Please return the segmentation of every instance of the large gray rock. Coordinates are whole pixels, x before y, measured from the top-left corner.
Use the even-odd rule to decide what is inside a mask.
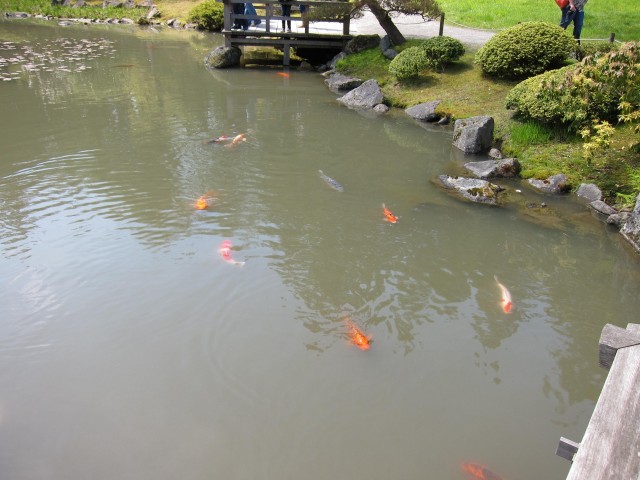
[[[494,121],[492,117],[488,116],[477,116],[464,119],[456,120],[454,126],[453,145],[467,154],[480,153],[489,149],[493,141]]]
[[[544,180],[532,179],[528,180],[529,184],[535,188],[545,193],[557,194],[569,192],[571,186],[567,184],[567,179],[566,175],[562,174],[556,174]]]
[[[363,82],[363,80],[355,77],[350,77],[340,73],[333,73],[325,80],[325,84],[332,90],[336,91],[345,90],[351,90],[360,86]]]
[[[341,103],[351,108],[362,109],[370,109],[383,102],[384,97],[376,79],[370,79],[361,84],[360,86],[352,90],[345,95],[336,99]]]
[[[229,68],[237,66],[240,64],[240,60],[242,53],[238,47],[231,47],[219,46],[209,53],[205,59],[205,64],[211,68]]]
[[[453,177],[444,175],[438,177],[441,183],[448,189],[453,190],[464,198],[473,202],[492,205],[496,205],[498,201],[498,193],[504,189],[497,185],[491,183],[485,180],[460,177]]]
[[[590,184],[582,183],[579,187],[576,193],[578,197],[583,198],[590,202],[598,201],[602,199],[602,193],[600,189],[594,184]]]
[[[440,120],[441,116],[435,112],[440,103],[440,99],[428,102],[422,103],[405,109],[405,113],[415,119],[415,120],[427,122],[436,122]]]
[[[380,42],[380,36],[376,34],[372,34],[368,35],[358,35],[354,37],[348,41],[344,48],[344,52],[348,55],[361,52],[368,49],[373,48],[378,46]]]
[[[637,198],[635,206],[629,218],[620,230],[621,234],[630,242],[638,253],[640,253],[640,193]]]
[[[465,163],[464,167],[479,178],[483,178],[504,177],[509,178],[517,176],[519,174],[521,167],[518,161],[514,158],[507,158],[507,159],[472,162]]]

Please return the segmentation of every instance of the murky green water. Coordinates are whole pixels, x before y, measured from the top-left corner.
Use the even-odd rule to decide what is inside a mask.
[[[8,480],[165,479],[465,479],[460,464],[477,461],[508,480],[552,479],[565,477],[570,463],[553,455],[560,435],[580,441],[606,373],[598,367],[597,343],[602,326],[637,321],[640,261],[616,234],[601,226],[578,202],[540,197],[523,186],[523,201],[545,201],[566,219],[552,228],[520,215],[516,207],[498,209],[457,202],[431,183],[438,174],[456,172],[465,157],[451,148],[451,130],[425,130],[401,113],[372,119],[340,106],[319,75],[294,71],[285,79],[272,70],[206,71],[202,57],[222,39],[195,33],[158,32],[99,26],[62,28],[56,23],[0,22],[0,106],[0,209],[0,470]],[[361,351],[347,342],[347,316],[374,339],[370,351]],[[502,313],[494,274],[510,289],[516,307],[509,315]],[[234,148],[205,142],[213,137],[243,133],[248,139]],[[224,239],[232,242],[232,257],[244,266],[226,263],[218,251]],[[346,191],[339,193],[322,182],[318,169],[340,182]],[[383,201],[400,219],[395,226],[382,220]],[[209,209],[197,211],[193,202],[210,191]]]

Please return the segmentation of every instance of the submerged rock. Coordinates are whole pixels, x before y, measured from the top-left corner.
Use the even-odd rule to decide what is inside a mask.
[[[529,184],[535,188],[545,193],[557,194],[569,192],[570,186],[567,182],[567,177],[563,174],[558,174],[550,177],[544,180],[530,179],[528,181]]]
[[[509,159],[495,160],[491,160],[476,162],[469,162],[464,164],[464,167],[479,178],[485,178],[502,177],[509,178],[517,176],[519,173],[521,168],[519,162],[514,158],[507,158]]]
[[[491,183],[485,180],[479,179],[460,177],[453,177],[446,175],[442,175],[437,177],[445,188],[453,190],[466,199],[476,203],[480,203],[494,205],[498,204],[498,193],[504,189],[497,185]]]
[[[618,211],[601,200],[597,200],[590,203],[589,206],[591,208],[595,211],[599,213],[607,216],[612,215],[618,213]]]

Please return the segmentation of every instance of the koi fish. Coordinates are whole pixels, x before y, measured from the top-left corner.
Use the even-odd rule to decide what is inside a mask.
[[[194,206],[198,210],[204,210],[208,207],[208,203],[207,199],[205,195],[203,195],[197,199]]]
[[[398,218],[386,207],[384,203],[382,204],[383,210],[383,214],[385,218],[385,220],[393,224],[397,223]]]
[[[239,134],[232,139],[231,143],[230,143],[225,146],[229,147],[233,147],[237,145],[241,142],[247,141],[246,140],[246,135],[244,134]]]
[[[503,480],[503,478],[488,469],[484,466],[476,463],[464,463],[460,466],[464,472],[468,474],[468,479],[483,480]]]
[[[320,176],[325,182],[328,185],[335,190],[339,192],[344,192],[344,187],[338,182],[325,174],[324,174],[322,170],[318,170],[320,174]]]
[[[216,198],[216,195],[214,191],[210,191],[202,195],[195,201],[194,206],[197,210],[204,210],[208,208],[209,204],[209,200],[213,198]]]
[[[348,332],[349,342],[362,350],[368,350],[372,341],[370,336],[366,336],[366,335],[354,322],[349,319],[346,320],[347,328]]]
[[[234,265],[241,266],[245,264],[244,260],[241,262],[233,259],[231,253],[231,240],[224,240],[221,245],[219,251],[222,257],[226,262]]]
[[[277,76],[278,75],[284,78],[289,78],[290,76],[290,74],[285,72],[279,72],[281,71],[277,72]]]
[[[501,298],[500,303],[504,313],[510,313],[512,309],[513,305],[511,295],[508,289],[504,285],[500,283],[496,275],[493,276],[498,286],[501,291]]]
[[[207,144],[218,143],[222,143],[231,140],[231,138],[225,135],[223,135],[216,138],[209,140],[206,141]]]

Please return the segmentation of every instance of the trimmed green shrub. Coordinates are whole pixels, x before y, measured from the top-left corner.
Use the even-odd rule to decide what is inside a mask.
[[[195,23],[198,29],[213,31],[218,31],[222,30],[224,23],[224,19],[223,14],[224,8],[222,3],[219,3],[214,0],[206,0],[199,4],[192,9],[189,14],[189,21]]]
[[[416,77],[429,66],[425,50],[421,47],[416,46],[407,48],[401,52],[394,58],[391,61],[389,65],[389,72],[399,80],[402,80]]]
[[[490,38],[480,50],[476,53],[475,60],[485,74],[502,78],[510,78],[514,79],[531,77],[552,69],[561,67],[569,54],[576,50],[576,42],[568,33],[558,26],[548,23],[535,21],[521,23],[503,31]]]
[[[432,68],[437,71],[443,72],[446,65],[459,59],[465,52],[464,46],[459,40],[446,36],[437,36],[427,39],[422,45],[427,57],[428,65]]]
[[[615,124],[618,120],[631,123],[640,123],[640,91],[637,74],[640,63],[640,43],[627,43],[611,53],[588,56],[582,62],[530,78],[520,83],[510,91],[505,100],[506,107],[515,110],[522,116],[551,124],[563,124],[575,132],[589,123],[605,121]]]

